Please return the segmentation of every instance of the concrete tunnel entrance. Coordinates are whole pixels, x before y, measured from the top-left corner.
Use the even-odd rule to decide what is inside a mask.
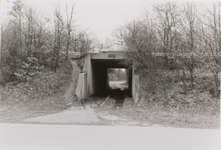
[[[108,74],[108,69],[113,68],[123,68],[126,70],[127,74],[127,79],[128,89],[126,93],[127,96],[132,96],[135,103],[138,99],[139,87],[139,75],[135,75],[133,70],[132,63],[127,66],[126,64],[121,62],[123,61],[128,61],[126,57],[126,56],[125,52],[111,52],[107,53],[88,53],[85,58],[84,60],[84,64],[83,71],[80,73],[76,89],[76,94],[78,97],[79,102],[81,100],[86,99],[91,96],[97,94],[101,95],[106,96],[111,93],[110,88]]]
[[[132,83],[132,69],[129,69],[129,67],[125,65],[121,62],[125,60],[120,60],[108,59],[110,60],[104,59],[92,59],[91,62],[93,75],[94,89],[94,94],[92,95],[106,96],[112,93],[112,92],[115,88],[109,83],[111,82],[113,83],[110,78],[111,74],[110,75],[110,70],[114,71],[118,69],[125,69],[126,83],[124,83],[128,85],[128,88],[122,89],[120,90],[125,91],[126,91],[127,96],[131,96],[132,88],[131,89]]]

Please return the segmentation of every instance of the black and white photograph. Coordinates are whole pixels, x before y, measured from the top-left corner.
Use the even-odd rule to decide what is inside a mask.
[[[221,150],[220,118],[221,62],[221,1],[183,1],[175,0],[171,1],[135,0],[0,0],[0,51],[0,150]]]

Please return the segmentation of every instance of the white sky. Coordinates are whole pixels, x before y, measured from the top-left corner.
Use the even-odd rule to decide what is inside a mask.
[[[139,16],[140,16],[141,11],[144,7],[144,2],[126,1],[122,1],[94,0],[78,0],[72,1],[68,0],[69,6],[74,2],[75,2],[75,20],[77,25],[82,28],[89,29],[89,31],[95,33],[99,40],[104,41],[105,37],[106,37],[110,34],[112,30],[118,26]],[[31,5],[42,11],[46,15],[52,15],[53,11],[55,5],[57,5],[58,1],[60,1],[61,9],[65,9],[65,0],[26,0]],[[6,1],[8,0],[1,0],[1,6],[2,18],[6,18],[5,17],[6,12],[10,9],[11,5]],[[9,0],[10,2],[13,0]]]
[[[75,7],[75,22],[79,27],[87,29],[91,32],[95,34],[99,40],[104,41],[106,37],[108,37],[113,30],[117,27],[136,18],[141,16],[141,14],[145,7],[154,3],[154,1],[146,0],[109,0],[66,0],[70,7],[72,2],[75,2],[76,6]],[[63,8],[64,13],[65,11],[65,0],[24,0],[32,6],[36,7],[42,13],[47,16],[52,16],[54,7],[57,5],[58,1],[61,6],[61,12]],[[10,8],[12,0],[1,0],[1,9],[2,19],[4,20],[5,15]],[[6,2],[9,1],[10,3]]]
[[[81,26],[86,26],[90,27],[91,30],[96,33],[100,40],[105,38],[113,29],[122,24],[139,16],[141,12],[142,7],[143,9],[142,3],[138,2],[112,1],[77,1],[76,5],[76,9],[79,9],[79,13],[77,12],[80,15],[78,20]]]

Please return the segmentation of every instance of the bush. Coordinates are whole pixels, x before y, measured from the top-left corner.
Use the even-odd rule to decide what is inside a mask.
[[[37,74],[43,67],[44,66],[40,66],[38,62],[37,58],[33,57],[27,57],[27,60],[23,62],[22,66],[21,67],[18,72],[15,73],[16,77],[21,81],[23,82],[27,82],[31,80],[31,78],[32,78],[37,75]]]

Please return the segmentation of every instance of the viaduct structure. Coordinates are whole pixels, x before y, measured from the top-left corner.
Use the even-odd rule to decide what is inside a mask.
[[[79,100],[86,99],[92,95],[96,93],[104,93],[106,89],[107,90],[109,86],[108,75],[108,68],[126,68],[129,74],[127,75],[130,95],[133,97],[134,102],[137,102],[138,98],[139,84],[139,75],[135,75],[134,72],[134,68],[132,67],[128,68],[128,66],[124,65],[123,61],[127,60],[126,53],[125,51],[119,50],[113,50],[111,51],[110,51],[91,52],[87,54],[84,60],[84,65],[83,70],[79,75],[78,81],[76,89],[76,96],[77,94]]]

